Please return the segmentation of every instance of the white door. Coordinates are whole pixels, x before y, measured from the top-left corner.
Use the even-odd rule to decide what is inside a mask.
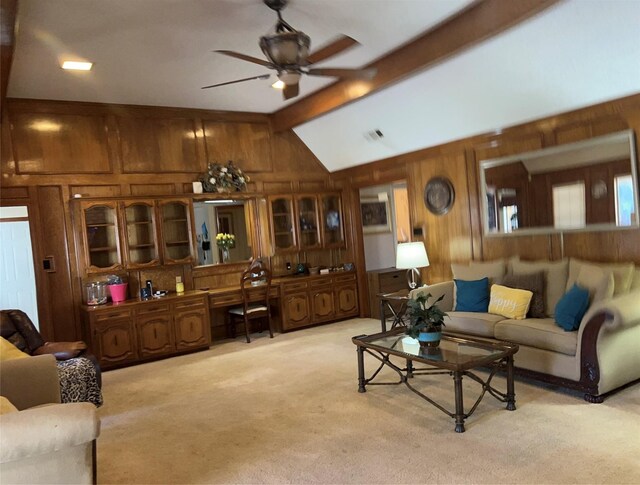
[[[38,318],[35,277],[27,207],[1,207],[0,212],[0,309],[18,309],[24,311],[39,330]]]

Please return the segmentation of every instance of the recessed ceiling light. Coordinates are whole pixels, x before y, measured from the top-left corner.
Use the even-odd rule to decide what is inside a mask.
[[[279,80],[272,84],[272,86],[273,88],[278,89],[284,89],[285,85],[285,84],[283,81]]]
[[[77,70],[86,71],[91,70],[93,63],[89,62],[71,61],[64,61],[62,65],[62,69],[71,70]]]

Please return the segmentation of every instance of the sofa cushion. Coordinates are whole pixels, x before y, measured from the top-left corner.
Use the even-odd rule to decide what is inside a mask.
[[[546,318],[544,296],[545,296],[544,287],[545,277],[544,272],[541,271],[536,273],[515,275],[511,274],[506,275],[501,285],[508,287],[531,291],[533,294],[527,316],[534,318]]]
[[[566,284],[568,273],[568,260],[554,261],[521,261],[513,257],[509,262],[509,269],[510,274],[529,274],[544,271],[545,275],[545,314],[549,317],[553,315],[557,303],[564,294],[566,290]]]
[[[454,283],[457,297],[454,309],[457,311],[474,312],[487,312],[489,303],[489,281],[487,277],[479,280],[469,281],[454,279]]]
[[[529,308],[533,294],[532,291],[505,287],[501,285],[492,285],[490,294],[489,313],[501,315],[507,318],[520,320],[525,318]]]
[[[555,322],[566,331],[573,331],[578,329],[583,318],[589,306],[589,290],[574,284],[574,286],[561,298],[556,307],[555,312]]]
[[[10,342],[4,338],[0,337],[0,361],[12,360],[22,358],[27,358],[30,356],[20,350]]]
[[[612,271],[589,265],[583,265],[577,278],[573,286],[577,285],[588,290],[589,294],[589,302],[593,303],[607,299],[612,297],[614,293],[614,277]]]
[[[635,267],[633,263],[594,263],[574,258],[570,258],[569,265],[568,279],[566,289],[569,290],[575,284],[582,269],[586,267],[591,268],[598,268],[606,271],[610,271],[613,275],[614,280],[613,295],[615,296],[628,293],[631,287],[634,277]]]
[[[470,334],[471,335],[486,337],[494,337],[494,327],[497,322],[504,320],[503,316],[486,313],[464,312],[453,311],[448,313],[448,317],[445,317],[445,331],[449,332]]]
[[[636,268],[633,277],[630,290],[635,290],[640,289],[640,268]]]
[[[542,319],[530,319],[521,320],[503,320],[495,324],[494,332],[496,339],[503,340],[519,344],[560,353],[572,356],[576,354],[578,338],[578,332],[566,332],[555,324],[554,320],[550,318]],[[517,366],[517,353],[515,359]]]
[[[475,262],[473,261],[468,264],[451,264],[451,269],[454,279],[469,281],[478,280],[487,277],[490,285],[494,283],[500,284],[505,274],[506,269],[504,259],[487,262]],[[453,308],[456,308],[457,294],[454,286],[454,304]]]

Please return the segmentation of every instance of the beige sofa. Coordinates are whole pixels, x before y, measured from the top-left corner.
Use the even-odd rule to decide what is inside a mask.
[[[99,434],[100,425],[95,406],[89,403],[76,403],[60,404],[60,389],[54,355],[44,355],[27,358],[5,361],[0,364],[0,391],[18,410],[0,415],[0,483],[75,483],[95,483],[95,441]]]
[[[495,314],[452,311],[454,304],[454,281],[449,281],[415,289],[410,296],[414,297],[419,293],[429,293],[436,298],[445,295],[439,306],[449,314],[445,319],[445,333],[467,335],[517,343],[521,347],[515,357],[515,364],[520,374],[585,392],[585,400],[592,402],[602,402],[606,394],[630,383],[640,379],[640,269],[635,268],[628,284],[625,288],[614,291],[610,287],[609,295],[591,305],[582,319],[578,331],[565,331],[556,324],[554,317],[513,320]],[[576,280],[575,269],[581,262],[577,262],[565,273],[567,280],[554,283],[556,287],[571,284]],[[619,283],[617,274],[614,279]]]

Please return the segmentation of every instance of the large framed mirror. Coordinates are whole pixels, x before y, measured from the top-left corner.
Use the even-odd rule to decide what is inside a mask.
[[[582,230],[609,230],[617,228],[639,228],[638,195],[638,171],[633,132],[629,130],[598,137],[583,141],[480,162],[480,191],[482,199],[484,235],[514,235]]]
[[[253,256],[253,246],[251,225],[253,221],[252,213],[254,203],[249,199],[233,199],[210,199],[194,200],[193,205],[196,237],[197,257],[196,266],[202,266],[249,261]],[[216,235],[220,233],[233,235],[234,242],[227,250],[216,243]]]

